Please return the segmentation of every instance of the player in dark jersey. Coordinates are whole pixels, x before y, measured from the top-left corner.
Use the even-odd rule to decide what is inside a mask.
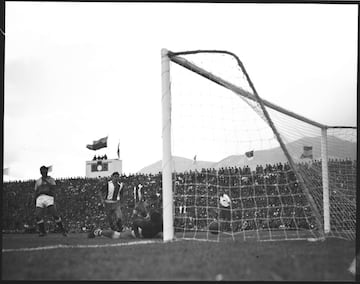
[[[155,204],[154,203],[150,204],[145,200],[138,204],[133,213],[133,222],[132,226],[134,234],[137,238],[150,238],[161,237],[161,233],[163,229],[163,219],[159,209],[154,206],[150,206]],[[156,199],[151,199],[155,202],[156,202]]]
[[[48,176],[48,168],[45,166],[41,166],[40,171],[42,177],[36,180],[35,184],[34,197],[36,205],[35,213],[36,219],[39,229],[39,236],[45,236],[46,234],[45,226],[43,216],[45,209],[47,209],[49,213],[53,216],[58,227],[64,236],[68,235],[67,234],[64,228],[61,217],[59,215],[55,206],[54,200],[55,190],[56,185],[55,181],[52,177]]]
[[[219,218],[221,229],[221,231],[231,231],[231,200],[229,196],[225,193],[221,193],[219,197]]]

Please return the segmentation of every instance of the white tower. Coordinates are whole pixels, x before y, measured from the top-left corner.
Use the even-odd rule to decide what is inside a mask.
[[[121,175],[122,173],[122,160],[116,159],[107,159],[105,160],[98,160],[86,161],[86,177],[89,178],[106,177],[111,176],[112,173],[116,171]]]

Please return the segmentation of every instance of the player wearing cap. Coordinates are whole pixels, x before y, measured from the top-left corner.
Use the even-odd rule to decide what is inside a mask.
[[[40,170],[41,176],[35,183],[35,188],[34,197],[36,205],[35,214],[37,223],[39,230],[39,236],[45,236],[46,234],[45,226],[43,216],[45,209],[52,215],[55,220],[55,222],[62,233],[65,237],[67,235],[63,225],[62,220],[57,211],[54,200],[56,186],[56,182],[52,177],[48,176],[48,168],[45,166],[41,166]]]

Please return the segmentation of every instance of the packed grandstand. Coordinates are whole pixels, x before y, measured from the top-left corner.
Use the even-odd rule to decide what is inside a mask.
[[[213,218],[217,219],[218,196],[221,191],[227,193],[232,199],[232,231],[268,228],[278,228],[285,225],[288,230],[294,226],[306,228],[316,226],[305,197],[293,172],[287,163],[278,163],[272,165],[258,166],[253,171],[248,167],[204,168],[199,171],[189,171],[173,174],[174,196],[174,226],[176,230],[187,229],[201,229],[206,227]],[[94,226],[108,228],[108,222],[98,194],[99,188],[109,179],[105,178],[92,178],[75,177],[69,178],[56,179],[57,187],[56,204],[69,232],[83,232]],[[34,213],[35,205],[33,197],[34,185],[35,180],[4,182],[3,187],[3,196],[2,205],[3,209],[2,226],[2,232],[37,232]],[[122,175],[121,180],[125,185],[125,191],[124,196],[126,201],[125,212],[126,226],[130,226],[130,217],[135,204],[134,197],[134,191],[141,187],[145,197],[156,194],[161,202],[162,192],[162,176],[160,172],[156,174],[136,174]],[[346,160],[329,160],[329,174],[335,177],[335,184],[330,187],[331,198],[336,198],[337,191],[343,189],[342,194],[346,194],[347,198],[355,202],[356,174],[356,161]],[[310,163],[303,163],[297,166],[306,167],[309,173],[313,167],[313,175],[309,175],[311,179],[318,180],[318,169],[321,165],[320,161],[314,160]],[[56,231],[56,226],[50,217],[46,217],[48,231]],[[293,222],[298,218],[298,223]],[[342,226],[347,226],[345,221]]]

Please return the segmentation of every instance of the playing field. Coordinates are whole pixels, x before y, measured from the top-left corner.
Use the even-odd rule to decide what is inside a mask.
[[[315,280],[354,281],[356,276],[351,275],[347,270],[355,255],[355,246],[354,242],[338,239],[328,239],[324,241],[310,242],[302,240],[294,241],[272,241],[266,242],[233,240],[216,242],[189,240],[181,240],[163,244],[161,240],[113,240],[103,237],[88,239],[86,234],[69,234],[68,238],[57,234],[51,234],[40,239],[36,234],[2,234],[2,280],[161,280],[229,280],[233,281],[250,280],[269,280],[273,281],[292,280],[302,281]]]

